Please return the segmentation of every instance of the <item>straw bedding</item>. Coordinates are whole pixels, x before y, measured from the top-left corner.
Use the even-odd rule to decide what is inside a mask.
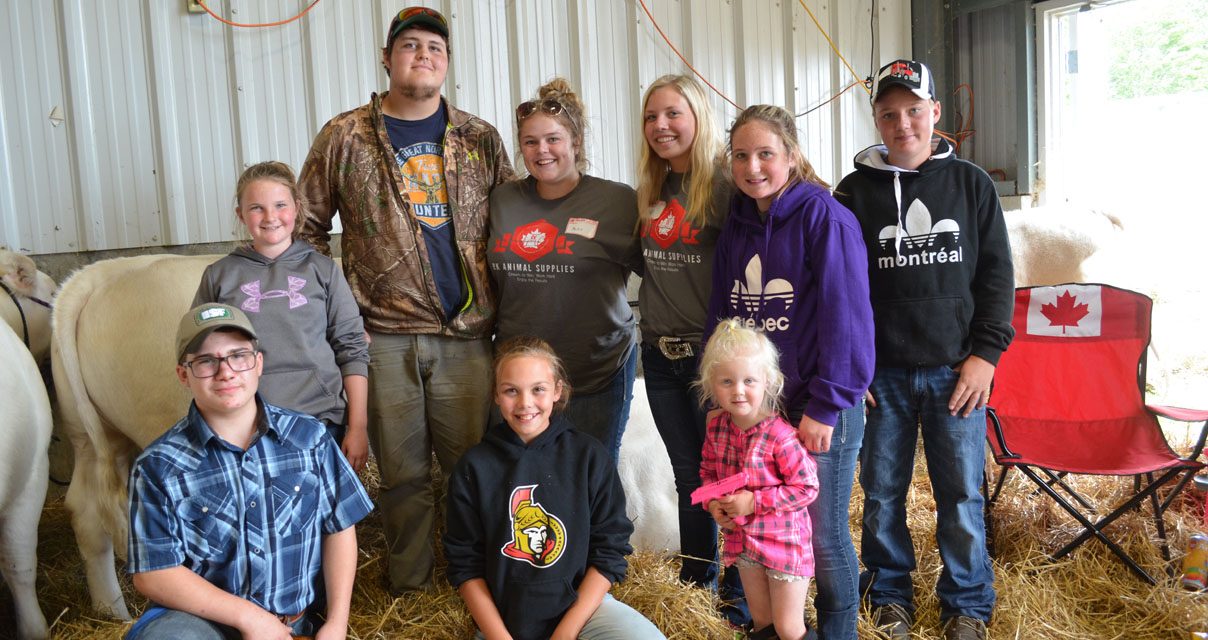
[[[1060,510],[1041,501],[1016,477],[1006,488],[993,516],[993,552],[999,603],[990,630],[990,637],[1048,640],[1163,640],[1188,638],[1191,630],[1208,630],[1208,595],[1181,590],[1172,578],[1155,589],[1137,579],[1100,543],[1092,540],[1061,562],[1051,563],[1046,554],[1074,536],[1077,527]],[[350,638],[382,638],[463,639],[473,637],[473,622],[458,597],[439,574],[434,592],[391,599],[384,588],[380,559],[383,546],[380,522],[374,513],[358,529],[361,559],[353,600]],[[68,640],[120,638],[129,625],[101,619],[90,612],[83,569],[60,491],[54,491],[46,504],[40,527],[38,591],[53,637]],[[713,603],[705,592],[678,585],[675,558],[640,552],[631,558],[630,579],[612,589],[615,596],[648,616],[671,639],[730,639],[735,635],[713,611]],[[919,467],[909,497],[908,517],[919,559],[915,582],[918,620],[914,632],[917,639],[940,638],[938,607],[933,588],[941,567],[934,543],[934,505],[927,480]],[[1113,527],[1116,539],[1154,575],[1167,575],[1157,546],[1151,543],[1153,520],[1143,513],[1127,515]],[[1166,516],[1176,567],[1188,536],[1202,527],[1202,510],[1191,492]],[[1131,482],[1096,478],[1079,481],[1080,488],[1098,497],[1114,497],[1131,490]],[[0,638],[13,629],[11,595],[0,589]],[[124,590],[133,614],[140,613],[146,604],[123,575]],[[858,548],[860,491],[857,485],[851,521]],[[860,629],[861,639],[878,637],[864,617]],[[365,478],[369,487],[377,487],[371,472]]]

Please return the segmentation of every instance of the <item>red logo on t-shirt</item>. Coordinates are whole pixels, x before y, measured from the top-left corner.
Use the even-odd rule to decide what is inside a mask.
[[[528,262],[532,262],[543,257],[556,248],[559,253],[569,254],[573,252],[569,249],[575,243],[558,234],[557,228],[542,218],[538,220],[518,227],[511,233],[506,233],[497,241],[492,251],[499,253],[509,250]]]
[[[686,212],[677,199],[672,199],[670,203],[666,205],[660,215],[647,223],[645,232],[653,239],[658,246],[665,250],[678,240],[682,240],[684,244],[697,244],[698,229],[694,229],[686,219]]]

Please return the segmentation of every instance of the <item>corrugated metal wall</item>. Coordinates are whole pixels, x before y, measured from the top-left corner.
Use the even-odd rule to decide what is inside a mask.
[[[224,241],[236,237],[231,193],[241,167],[264,159],[281,159],[299,168],[316,132],[331,116],[366,102],[370,92],[386,88],[379,55],[387,23],[406,2],[391,0],[323,0],[304,19],[273,28],[230,28],[204,14],[187,14],[184,0],[0,0],[0,17],[9,25],[0,56],[0,246],[37,254]],[[588,143],[593,174],[632,183],[637,152],[639,100],[646,85],[659,75],[687,70],[655,29],[654,21],[704,76],[738,104],[776,103],[799,114],[827,99],[854,80],[800,4],[804,1],[862,77],[871,73],[870,65],[910,53],[908,0],[646,0],[653,22],[637,0],[445,0],[424,2],[451,17],[453,56],[444,94],[454,103],[495,123],[511,150],[515,146],[511,109],[552,75],[565,75],[587,101],[592,129]],[[824,178],[834,181],[850,169],[850,156],[875,140],[865,92],[857,86],[835,101],[799,119],[805,150]],[[209,0],[215,11],[237,22],[268,22],[297,14],[310,0]],[[724,123],[730,122],[738,110],[715,96]]]
[[[964,14],[959,18],[955,29],[956,83],[968,83],[972,91],[972,115],[970,111],[970,92],[963,91],[945,101],[944,108],[957,109],[967,124],[971,114],[974,118],[972,126],[977,132],[960,147],[961,156],[992,172],[1001,170],[1003,175],[994,175],[995,181],[1012,182],[1018,180],[1018,154],[1028,151],[1018,149],[1019,122],[1018,113],[1018,96],[1020,89],[1016,70],[1017,42],[1021,29],[1017,19],[1019,12],[1010,4]]]

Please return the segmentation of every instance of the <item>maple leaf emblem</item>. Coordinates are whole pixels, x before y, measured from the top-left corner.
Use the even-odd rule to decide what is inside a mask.
[[[1065,291],[1062,295],[1058,296],[1055,304],[1042,304],[1040,311],[1049,321],[1051,326],[1061,326],[1063,335],[1068,327],[1076,327],[1079,323],[1089,312],[1089,306],[1084,303],[1076,304],[1077,298],[1069,293],[1069,291]]]

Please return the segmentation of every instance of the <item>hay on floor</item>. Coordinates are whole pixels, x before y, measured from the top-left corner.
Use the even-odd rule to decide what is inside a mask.
[[[1208,594],[1183,591],[1173,579],[1155,588],[1140,581],[1097,540],[1086,543],[1065,560],[1052,563],[1047,555],[1075,535],[1076,528],[1060,509],[1039,499],[1016,473],[994,511],[994,564],[999,602],[990,630],[991,638],[1039,640],[1082,640],[1095,639],[1164,640],[1189,638],[1189,631],[1208,630]],[[380,522],[375,512],[359,527],[360,557],[349,638],[459,640],[472,637],[473,622],[456,594],[438,574],[435,591],[393,599],[385,591],[381,560],[384,545]],[[68,640],[118,640],[129,626],[91,614],[84,573],[60,490],[47,501],[40,528],[38,591],[53,637]],[[729,640],[734,638],[706,592],[678,585],[676,560],[651,553],[636,553],[631,559],[630,579],[614,588],[613,595],[647,615],[672,640]],[[933,589],[941,568],[934,542],[934,503],[921,463],[908,498],[908,519],[919,562],[915,578],[917,620],[914,639],[940,638],[938,606]],[[1166,576],[1166,565],[1153,541],[1152,518],[1145,511],[1126,515],[1110,529],[1116,539],[1154,575]],[[1168,534],[1177,567],[1188,536],[1203,526],[1196,495],[1189,494],[1167,513]],[[1096,497],[1116,497],[1132,489],[1130,481],[1107,478],[1079,479],[1079,488]],[[0,596],[0,630],[13,629],[11,597],[5,589]],[[122,576],[128,606],[137,615],[147,603]],[[852,529],[858,549],[861,494],[857,485],[853,502]],[[864,615],[860,623],[860,638],[878,637]],[[376,487],[377,478],[371,473],[365,475],[367,486]]]

